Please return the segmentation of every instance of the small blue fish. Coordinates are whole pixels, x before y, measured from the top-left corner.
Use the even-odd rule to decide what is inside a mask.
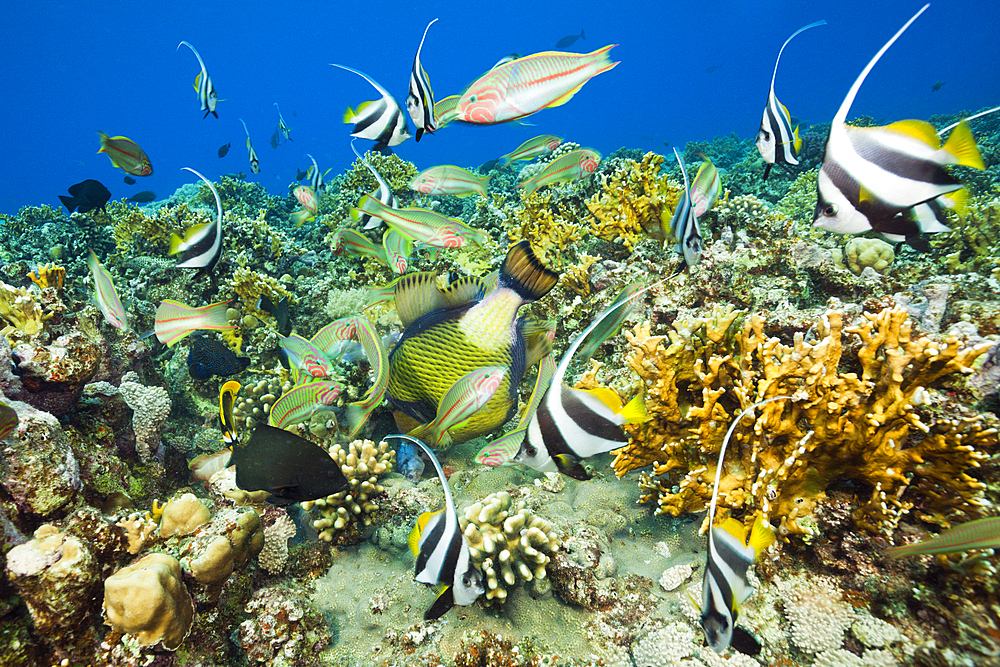
[[[418,446],[407,441],[402,441],[397,450],[396,457],[396,470],[402,474],[413,484],[417,484],[421,477],[426,464],[420,453]]]

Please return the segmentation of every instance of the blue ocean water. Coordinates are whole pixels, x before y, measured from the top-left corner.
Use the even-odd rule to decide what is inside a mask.
[[[612,43],[617,68],[590,81],[567,105],[534,115],[527,123],[475,128],[456,123],[417,143],[411,138],[396,151],[421,168],[447,163],[474,167],[541,133],[556,134],[607,154],[622,146],[655,151],[731,133],[750,139],[757,130],[778,48],[789,34],[806,23],[825,18],[829,25],[803,33],[785,49],[775,86],[779,99],[806,125],[829,121],[860,70],[884,42],[920,7],[919,2],[806,1],[758,2],[494,2],[479,6],[466,3],[196,2],[64,2],[8,0],[0,26],[3,79],[0,103],[8,134],[4,179],[0,179],[0,212],[11,213],[23,205],[47,203],[55,207],[69,185],[92,177],[106,184],[116,199],[149,189],[163,198],[194,177],[180,169],[188,165],[211,177],[249,170],[242,118],[246,121],[262,170],[249,178],[280,194],[313,154],[322,168],[342,173],[353,160],[344,109],[379,97],[365,80],[329,65],[335,61],[367,72],[404,103],[413,57],[427,22],[439,18],[428,33],[421,58],[438,99],[459,92],[505,54],[551,50],[560,38],[585,30],[587,36],[566,49],[584,53]],[[938,0],[876,65],[850,113],[889,121],[991,106],[1000,102],[1000,42],[995,36],[1000,6],[995,0]],[[149,155],[155,172],[130,187],[105,156],[97,154],[99,131],[133,138]],[[192,83],[200,67],[189,49],[175,50],[182,39],[199,49],[221,99],[217,118],[203,118]],[[272,148],[268,142],[278,122],[277,101],[295,141]],[[233,143],[226,158],[217,158],[219,146]]]

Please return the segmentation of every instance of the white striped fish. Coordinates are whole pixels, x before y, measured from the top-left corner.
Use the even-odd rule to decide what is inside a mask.
[[[344,123],[353,123],[351,136],[377,141],[374,150],[378,151],[393,146],[399,145],[411,136],[407,127],[405,118],[398,104],[389,92],[366,74],[358,70],[331,62],[331,65],[354,73],[364,78],[382,95],[381,99],[362,103],[355,110],[348,107],[343,117]]]
[[[565,104],[594,76],[608,71],[619,63],[610,61],[608,53],[616,45],[609,45],[591,53],[581,54],[558,52],[542,52],[495,66],[467,88],[458,102],[457,119],[476,124],[494,124],[520,119],[544,109]]]
[[[866,128],[848,126],[845,122],[851,106],[866,77],[881,57],[903,33],[930,5],[925,5],[877,52],[855,81],[833,119],[817,181],[818,199],[814,219],[814,226],[841,234],[855,234],[870,230],[909,237],[919,234],[920,229],[912,220],[898,214],[962,188],[962,184],[944,169],[944,165],[956,164],[983,169],[983,162],[967,122],[963,121],[956,126],[943,147],[935,129],[928,123],[917,120],[898,121],[887,126]]]
[[[324,171],[320,170],[315,160],[311,154],[307,154],[313,164],[311,168],[307,172],[309,179],[309,185],[316,194],[319,195],[324,191],[326,186],[324,178],[327,173],[332,170],[332,167]]]
[[[223,253],[222,214],[221,200],[215,186],[200,173],[187,167],[181,169],[190,171],[196,175],[208,185],[214,195],[217,205],[217,217],[215,223],[206,223],[195,226],[188,230],[183,239],[176,234],[172,234],[168,255],[181,254],[180,260],[176,266],[182,268],[192,268],[213,270]]]
[[[702,249],[702,241],[697,218],[691,205],[690,190],[685,164],[675,147],[674,152],[682,173],[684,184],[684,191],[678,202],[670,223],[670,230],[677,244],[677,250],[681,252],[688,267],[693,267],[700,261]]]
[[[574,389],[564,384],[564,379],[571,360],[584,341],[609,317],[617,318],[623,309],[630,309],[647,288],[637,292],[627,288],[625,299],[617,299],[574,339],[556,368],[548,388],[528,424],[525,437],[514,460],[542,472],[560,472],[578,480],[590,479],[591,475],[582,466],[583,459],[623,446],[627,441],[621,425],[645,420],[645,407],[642,391],[623,407],[620,398],[613,390],[601,387],[591,390]]]
[[[433,134],[437,129],[434,116],[434,97],[427,74],[420,61],[421,50],[429,27],[439,19],[435,18],[427,25],[415,56],[411,72],[408,96],[406,102],[408,112],[416,127],[415,140],[419,142],[424,132]]]
[[[777,69],[784,48],[797,35],[808,29],[827,24],[824,19],[804,26],[793,33],[783,44],[776,60],[768,97],[760,127],[756,136],[755,143],[762,157],[767,164],[764,174],[765,181],[769,174],[772,164],[798,165],[797,154],[801,147],[801,139],[798,134],[798,126],[792,131],[791,118],[787,108],[778,101],[774,88]]]
[[[248,157],[252,173],[259,173],[259,159],[252,145],[250,136],[246,124],[241,117],[240,120],[244,127],[247,138]]]
[[[445,495],[445,508],[436,512],[426,512],[421,515],[409,538],[409,546],[416,557],[415,580],[428,585],[445,585],[444,589],[424,615],[424,620],[432,620],[440,617],[454,605],[467,606],[473,604],[485,591],[481,573],[470,560],[469,546],[460,528],[456,508],[446,476],[434,453],[420,440],[407,435],[387,435],[386,439],[396,438],[410,441],[421,448],[435,468]]]
[[[290,136],[290,130],[284,120],[280,112],[280,107],[276,101],[274,104],[278,112],[279,118],[279,123],[278,128],[284,137],[286,141],[294,141]]]
[[[732,646],[745,653],[756,655],[760,650],[760,645],[750,633],[735,625],[740,607],[753,591],[747,577],[747,571],[761,551],[774,542],[775,536],[771,528],[759,513],[754,521],[748,545],[746,539],[744,525],[732,517],[720,526],[712,526],[726,449],[736,427],[745,416],[761,405],[790,397],[780,396],[761,401],[742,411],[732,423],[723,441],[716,470],[713,493],[708,513],[709,532],[706,567],[704,573],[700,623],[713,650],[720,654]]]
[[[217,94],[206,67],[198,51],[189,42],[182,41],[178,44],[177,49],[182,45],[184,45],[191,49],[198,60],[201,67],[201,72],[197,75],[194,87],[197,92],[199,98],[201,110],[205,112],[203,118],[207,118],[210,113],[217,118],[216,106],[218,101]]]
[[[388,185],[381,176],[363,156],[358,153],[352,140],[351,147],[358,159],[373,175],[378,185],[378,189],[367,195],[375,198],[386,207],[395,209],[399,207],[398,202]],[[353,207],[350,212],[350,217],[364,229],[371,229],[379,227],[382,223],[380,219]]]
[[[88,263],[95,286],[95,297],[99,308],[108,322],[114,327],[124,330],[129,329],[126,313],[112,280],[111,274],[107,270],[100,262],[92,250],[88,250]]]

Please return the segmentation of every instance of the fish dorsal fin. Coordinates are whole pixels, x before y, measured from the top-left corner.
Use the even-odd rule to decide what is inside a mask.
[[[420,515],[416,523],[410,533],[408,539],[408,546],[415,557],[419,551],[419,545],[421,536],[426,532],[427,526],[432,519],[443,511],[443,509],[432,512],[425,512]]]
[[[931,4],[926,4],[901,27],[885,44],[875,55],[861,72],[850,89],[832,121],[831,125],[835,127],[844,123],[855,98],[867,76],[882,56],[905,31]]]
[[[774,86],[778,65],[784,49],[791,40],[799,34],[808,29],[826,24],[826,20],[820,20],[802,27],[789,36],[783,44],[776,59],[774,70],[773,72],[770,90],[773,96]],[[785,111],[787,115],[787,109]]]
[[[615,413],[621,412],[623,406],[622,401],[618,393],[611,389],[606,387],[599,386],[589,389],[581,390],[593,396]]]
[[[531,301],[539,299],[547,294],[558,282],[559,274],[546,268],[533,252],[528,241],[523,240],[510,248],[507,254],[501,272],[500,284],[515,290],[525,301]]]
[[[433,272],[418,272],[401,276],[395,284],[394,297],[396,309],[402,323],[405,328],[424,315],[439,308],[447,307],[448,303],[444,295],[437,285],[437,274]]]
[[[742,545],[746,546],[746,532],[742,523],[734,518],[730,517],[716,527],[729,534]]]
[[[933,126],[924,121],[910,119],[906,120],[897,121],[886,126],[885,129],[908,136],[928,145],[936,150],[941,145],[939,136]]]
[[[486,292],[486,287],[480,278],[471,276],[463,276],[454,281],[443,291],[442,296],[449,307],[461,305],[482,299]]]
[[[967,189],[963,187],[951,193],[948,193],[939,197],[938,200],[943,206],[959,214],[964,214],[969,196]]]
[[[963,120],[952,132],[944,145],[944,150],[956,157],[956,164],[982,170],[985,166],[968,123]]]

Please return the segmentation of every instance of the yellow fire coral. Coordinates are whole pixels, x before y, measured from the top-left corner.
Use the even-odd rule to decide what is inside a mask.
[[[49,265],[40,264],[37,268],[37,276],[35,271],[28,272],[27,277],[38,286],[40,290],[50,287],[54,287],[59,291],[63,290],[65,278],[65,267],[56,266],[54,263]]]
[[[520,224],[513,227],[507,233],[512,244],[527,239],[530,243],[533,250],[542,262],[554,269],[559,268],[562,262],[560,253],[581,237],[581,228],[578,221],[579,215],[565,199],[554,199],[551,191],[522,195],[522,206],[516,214]]]
[[[45,313],[32,293],[22,288],[16,288],[0,281],[0,322],[3,326],[0,330],[0,334],[10,337],[17,330],[29,336],[34,336],[42,330],[44,321],[52,317],[54,313]]]
[[[664,157],[651,152],[644,156],[641,163],[629,159],[611,174],[602,179],[603,192],[585,202],[598,221],[592,223],[594,235],[608,241],[621,240],[630,250],[645,234],[660,239],[665,237],[673,211],[680,196],[681,188],[669,184],[666,176],[658,174]]]
[[[892,531],[900,517],[917,505],[919,518],[946,526],[955,518],[979,516],[982,485],[967,474],[997,442],[997,433],[982,416],[938,417],[931,413],[943,399],[929,387],[950,374],[971,372],[969,366],[989,345],[967,347],[952,336],[939,341],[915,333],[904,309],[894,308],[866,314],[860,324],[844,328],[842,311],[827,311],[816,325],[814,341],[797,332],[790,347],[764,334],[764,319],[754,315],[740,327],[741,312],[716,306],[707,316],[675,322],[667,336],[650,336],[648,324],[625,333],[631,349],[628,362],[647,385],[649,423],[628,426],[630,443],[617,451],[614,465],[617,475],[652,464],[654,473],[640,476],[645,501],[656,501],[659,514],[703,511],[710,499],[719,449],[729,423],[739,411],[756,402],[778,396],[792,397],[757,408],[755,422],[745,419],[727,453],[720,490],[720,511],[748,510],[747,521],[759,512],[776,527],[781,537],[814,535],[814,510],[823,502],[828,485],[845,477],[870,487],[853,512],[856,523],[870,530]],[[845,334],[861,339],[856,355],[845,354]]]

